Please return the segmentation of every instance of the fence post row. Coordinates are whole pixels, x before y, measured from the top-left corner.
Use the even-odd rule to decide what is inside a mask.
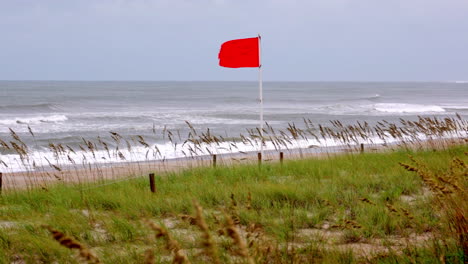
[[[155,179],[155,175],[154,173],[150,173],[149,175],[150,187],[151,192],[154,193],[156,192]]]

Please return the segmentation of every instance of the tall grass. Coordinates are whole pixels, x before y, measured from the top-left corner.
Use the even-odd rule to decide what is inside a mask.
[[[467,140],[468,122],[458,115],[452,118],[421,117],[416,121],[412,121],[401,119],[399,123],[391,123],[384,120],[371,127],[366,121],[344,126],[339,120],[331,120],[329,126],[313,124],[310,120],[304,119],[302,127],[291,122],[285,130],[276,129],[267,123],[262,132],[259,128],[247,129],[246,133],[233,137],[215,135],[208,129],[204,131],[197,130],[187,121],[188,133],[184,137],[179,130],[175,131],[165,128],[161,131],[152,130],[153,135],[150,140],[140,135],[125,137],[117,132],[111,131],[108,135],[90,139],[82,138],[82,142],[75,147],[57,142],[49,142],[47,151],[53,154],[51,159],[37,151],[38,145],[33,130],[28,126],[29,135],[34,143],[29,147],[17,133],[10,128],[10,138],[0,139],[0,152],[9,153],[10,157],[7,161],[6,156],[0,155],[0,170],[4,175],[4,189],[37,188],[47,189],[50,183],[63,182],[82,184],[84,182],[98,182],[104,180],[138,176],[150,171],[179,171],[184,168],[210,164],[210,156],[217,154],[218,164],[225,165],[254,161],[255,157],[244,150],[257,152],[262,144],[269,149],[264,158],[265,162],[277,160],[278,152],[284,152],[288,158],[304,157],[306,155],[332,155],[337,152],[355,153],[359,152],[360,144],[365,144],[366,151],[385,150],[394,150],[399,148],[424,149],[443,149]],[[167,140],[172,147],[164,152],[154,142],[158,140]],[[13,167],[22,168],[23,172],[14,172]],[[185,158],[169,160],[171,155]],[[13,154],[17,158],[10,158]]]
[[[418,161],[414,158],[410,158],[413,164],[409,165],[404,163],[400,163],[406,170],[417,173],[421,178],[424,183],[434,194],[434,198],[435,207],[443,216],[445,223],[444,227],[447,228],[445,234],[451,234],[452,238],[456,240],[464,255],[468,257],[468,203],[466,202],[468,199],[467,186],[468,167],[462,159],[456,157],[450,162],[450,166],[444,171],[433,171],[428,169],[426,165]]]

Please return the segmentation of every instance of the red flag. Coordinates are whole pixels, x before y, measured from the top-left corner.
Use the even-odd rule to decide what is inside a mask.
[[[260,67],[259,50],[259,36],[254,38],[238,39],[225,42],[221,45],[221,49],[218,56],[219,60],[219,65],[225,67],[233,68],[250,67]]]

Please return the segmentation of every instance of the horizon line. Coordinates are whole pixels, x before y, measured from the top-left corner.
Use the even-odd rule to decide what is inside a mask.
[[[258,82],[258,80],[149,80],[115,79],[113,80],[99,79],[36,79],[0,79],[1,82]],[[293,82],[300,83],[300,82],[307,83],[305,82],[316,83],[455,83],[464,84],[468,83],[468,80],[267,80],[262,83],[285,82]]]

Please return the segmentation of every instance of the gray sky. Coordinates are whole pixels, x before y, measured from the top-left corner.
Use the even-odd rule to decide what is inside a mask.
[[[100,0],[0,0],[0,80],[257,80],[257,69],[226,69],[218,66],[217,54],[221,43],[234,38],[254,37],[258,33],[262,33],[264,80],[311,81],[437,81],[468,80],[468,0]]]

